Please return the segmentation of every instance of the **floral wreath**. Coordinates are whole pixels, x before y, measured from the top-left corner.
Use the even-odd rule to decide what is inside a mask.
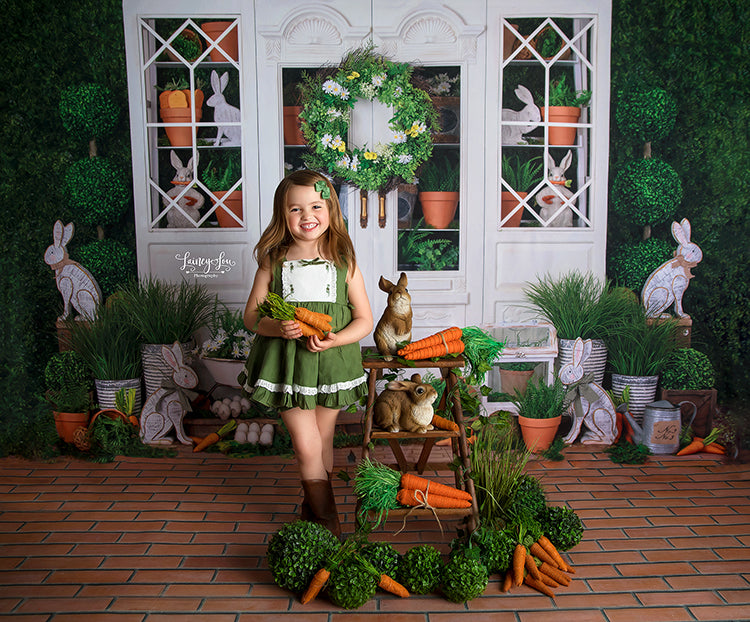
[[[304,157],[306,165],[315,169],[328,171],[333,177],[350,183],[364,190],[386,192],[402,182],[414,183],[416,169],[432,155],[431,132],[437,130],[437,114],[427,93],[411,84],[412,68],[407,64],[396,64],[379,55],[374,54],[371,45],[348,54],[334,72],[307,78],[302,88],[303,110],[300,115],[303,133],[311,152]],[[351,110],[359,98],[378,101],[393,108],[394,115],[388,124],[393,133],[391,143],[372,146],[354,147],[346,145]]]

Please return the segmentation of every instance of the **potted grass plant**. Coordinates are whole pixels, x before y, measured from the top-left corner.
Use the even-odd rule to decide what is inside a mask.
[[[557,331],[559,350],[557,362],[559,368],[573,360],[573,347],[576,338],[592,339],[592,352],[588,360],[584,362],[584,373],[594,373],[594,381],[601,385],[603,380],[607,357],[607,346],[604,339],[616,322],[625,304],[625,295],[618,289],[612,288],[609,282],[600,280],[592,274],[573,270],[558,276],[547,274],[534,283],[527,283],[523,293],[531,309],[541,318],[552,324]]]
[[[532,188],[541,180],[542,164],[540,155],[522,162],[519,156],[502,156],[502,179],[511,190],[501,190],[501,217],[504,227],[519,227],[523,213],[523,207],[519,207],[519,200],[523,199],[528,195],[528,191]]]
[[[419,191],[418,196],[421,204],[425,222],[436,229],[444,229],[448,227],[455,216],[459,200],[459,189],[460,171],[458,166],[446,154],[442,159],[432,158],[423,167],[419,179]]]
[[[115,408],[117,390],[131,388],[135,390],[134,412],[139,412],[142,403],[141,386],[141,357],[138,332],[130,321],[125,307],[115,295],[108,304],[99,306],[96,318],[85,323],[67,320],[67,327],[70,332],[70,343],[73,350],[79,354],[92,371],[99,408]]]
[[[161,353],[162,345],[170,345],[177,341],[181,344],[185,361],[189,360],[194,333],[209,323],[214,307],[215,296],[211,295],[204,285],[183,281],[176,283],[165,282],[153,277],[148,277],[140,280],[134,280],[124,286],[119,295],[120,301],[124,306],[130,322],[138,332],[140,345],[143,373],[147,395],[161,387],[163,380],[171,378],[172,370],[163,360]]]
[[[548,140],[550,145],[576,145],[577,128],[569,124],[577,124],[581,114],[581,108],[589,104],[593,93],[589,90],[575,92],[566,81],[566,77],[564,74],[560,79],[550,83],[549,92],[549,99],[547,105],[543,102],[540,107],[542,118],[550,123],[548,130]],[[556,124],[567,124],[567,126],[561,126]]]
[[[566,389],[557,375],[553,383],[548,385],[544,379],[540,377],[535,380],[530,380],[523,395],[518,390],[512,400],[518,411],[518,420],[524,441],[528,449],[533,452],[540,452],[548,449],[559,427],[564,409]]]

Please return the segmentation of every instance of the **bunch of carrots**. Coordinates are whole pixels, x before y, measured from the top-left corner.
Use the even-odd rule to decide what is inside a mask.
[[[200,452],[213,445],[218,442],[218,441],[236,428],[238,424],[236,420],[232,419],[218,430],[219,431],[209,433],[206,437],[202,438],[196,437],[191,437],[195,445],[193,448],[193,452]]]
[[[465,351],[465,345],[462,339],[463,334],[462,329],[455,327],[451,327],[428,337],[412,342],[397,351],[397,354],[407,360],[423,360],[453,354],[459,354]]]
[[[520,543],[516,545],[512,559],[512,564],[506,573],[501,588],[501,592],[509,592],[512,586],[519,586],[524,584],[554,599],[555,595],[553,588],[569,585],[571,580],[567,573],[575,573],[573,567],[566,563],[550,540],[543,535],[527,549],[525,545]]]
[[[400,481],[400,488],[397,494],[397,502],[404,506],[413,507],[426,504],[436,508],[470,508],[472,499],[469,493],[460,489],[427,479],[411,473],[402,473]]]
[[[676,455],[679,456],[690,455],[703,452],[720,455],[726,455],[726,448],[715,440],[719,437],[720,431],[714,427],[705,438],[696,437],[687,445],[678,451]]]
[[[264,301],[258,305],[258,312],[260,316],[269,317],[279,320],[293,320],[299,325],[304,337],[316,336],[322,339],[332,330],[331,323],[332,317],[326,314],[312,311],[304,307],[298,307],[285,300],[277,294],[270,292]]]

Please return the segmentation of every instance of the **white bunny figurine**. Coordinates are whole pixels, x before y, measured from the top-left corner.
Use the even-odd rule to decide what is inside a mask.
[[[182,350],[179,342],[175,342],[172,346],[162,345],[162,355],[165,361],[172,369],[172,386],[163,386],[152,393],[148,398],[142,410],[140,433],[142,442],[146,444],[168,445],[173,441],[165,436],[173,427],[178,441],[185,445],[191,445],[192,441],[186,436],[183,427],[183,419],[186,413],[190,408],[189,402],[190,396],[185,390],[195,388],[198,383],[198,378],[193,369],[184,363]]]
[[[514,92],[517,98],[527,105],[519,111],[506,108],[502,108],[502,122],[525,122],[525,125],[508,125],[504,123],[501,130],[501,141],[503,145],[522,144],[528,144],[522,135],[530,132],[539,126],[541,119],[541,113],[539,107],[534,103],[533,96],[529,89],[519,84]]]
[[[582,444],[602,444],[611,445],[614,441],[616,433],[616,407],[609,395],[600,385],[594,382],[581,382],[584,377],[583,363],[587,360],[591,352],[592,344],[590,338],[584,341],[579,336],[574,343],[573,360],[561,368],[558,375],[563,384],[576,391],[575,397],[571,405],[570,412],[573,419],[573,424],[569,432],[563,439],[564,443],[569,444],[575,441],[583,426],[586,430],[580,438]]]
[[[57,220],[53,227],[53,244],[46,249],[43,260],[54,270],[57,287],[63,298],[64,307],[62,315],[57,319],[64,320],[69,316],[72,306],[80,315],[76,316],[76,320],[91,319],[96,318],[97,308],[101,301],[102,295],[99,286],[91,273],[77,262],[70,259],[66,247],[74,232],[74,224],[70,223],[64,227],[62,221]]]
[[[227,85],[229,80],[229,75],[226,71],[220,78],[215,70],[212,70],[211,77],[211,84],[213,93],[206,102],[207,105],[215,108],[214,115],[214,121],[219,124],[224,123],[232,123],[241,121],[241,114],[238,108],[227,103],[223,92]],[[214,145],[237,146],[241,145],[241,126],[227,126],[219,125]],[[223,136],[227,140],[222,140]]]
[[[167,213],[168,228],[194,228],[200,217],[199,209],[204,205],[205,199],[203,195],[192,187],[194,179],[194,171],[198,161],[198,152],[195,157],[195,166],[192,157],[188,160],[187,165],[183,166],[182,162],[173,149],[170,153],[170,160],[176,171],[175,175],[171,182],[175,186],[166,193],[174,202],[170,202],[168,198],[163,198],[164,207],[172,206]],[[174,206],[175,202],[184,214]],[[186,191],[182,186],[190,186]]]
[[[690,270],[702,260],[702,252],[698,245],[691,241],[691,225],[686,217],[680,223],[672,222],[671,228],[673,236],[679,245],[675,252],[674,258],[665,262],[653,271],[644,284],[641,298],[648,317],[669,316],[665,311],[674,303],[675,314],[679,317],[686,318],[690,316],[684,312],[682,305],[682,298],[693,276]]]
[[[567,180],[565,173],[572,163],[572,153],[569,149],[558,166],[549,153],[547,154],[548,174],[548,182],[551,186],[544,187],[535,196],[535,200],[540,209],[539,216],[551,227],[571,227],[573,223],[573,213],[569,206],[563,207],[565,201],[570,199],[573,195],[566,185]]]

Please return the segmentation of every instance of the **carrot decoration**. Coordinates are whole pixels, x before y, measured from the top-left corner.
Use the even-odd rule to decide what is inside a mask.
[[[443,430],[458,432],[459,428],[456,423],[446,418],[436,414],[433,414],[432,425],[436,428]]]
[[[543,535],[539,537],[537,542],[553,559],[555,563],[549,565],[570,572],[575,573],[574,569],[564,560],[554,545],[546,536]]]
[[[570,584],[571,580],[567,575],[560,570],[551,566],[545,562],[543,562],[538,570],[542,573],[550,577],[562,585],[566,586]]]
[[[459,354],[463,352],[465,348],[464,344],[460,339],[458,340],[439,344],[409,351],[402,356],[407,360],[422,360],[444,356],[450,354]]]
[[[536,563],[532,555],[525,555],[525,565],[526,569],[531,577],[541,582],[541,577],[540,572],[537,567]]]
[[[523,583],[525,562],[526,553],[526,549],[524,545],[519,543],[515,547],[512,559],[512,567],[514,582],[514,586],[519,586]]]
[[[540,572],[540,582],[552,588],[557,588],[562,585],[544,573]]]
[[[695,437],[693,439],[688,445],[678,451],[676,455],[678,456],[689,455],[705,451],[708,446],[713,444],[719,436],[720,431],[714,427],[705,438]],[[716,453],[712,450],[707,453]]]
[[[192,436],[190,436],[191,441],[196,445],[200,444],[204,439],[204,437]]]
[[[315,599],[330,577],[331,573],[325,567],[320,569],[319,569],[313,577],[307,589],[301,598],[301,603],[306,604]]]
[[[460,499],[453,497],[448,497],[439,495],[432,492],[425,492],[421,490],[408,489],[402,488],[397,494],[397,502],[404,506],[414,507],[424,505],[425,503],[435,508],[471,508],[471,502],[464,499]]]
[[[462,330],[457,327],[451,327],[420,340],[414,341],[400,349],[397,353],[402,356],[407,353],[433,346],[451,342],[461,340],[462,336]]]
[[[232,420],[224,425],[216,432],[211,432],[199,443],[193,448],[193,452],[199,452],[216,443],[224,436],[235,429],[237,426],[237,420]]]
[[[557,563],[553,558],[538,542],[534,542],[529,548],[530,553],[534,556],[538,558],[542,561],[547,563],[555,567],[559,567]]]
[[[512,569],[508,569],[505,574],[503,581],[501,585],[501,592],[505,593],[509,592],[512,586],[513,582],[513,574],[511,570]]]
[[[295,307],[294,312],[294,318],[299,321],[303,322],[325,333],[331,331],[331,323],[332,317],[326,314],[312,311],[304,307]]]
[[[714,442],[704,446],[706,447],[702,450],[706,453],[710,453],[720,455],[725,455],[726,451],[724,447],[718,443]]]
[[[472,497],[468,492],[415,475],[411,473],[405,473],[401,475],[400,485],[402,489],[429,491],[430,494],[435,494],[440,496],[464,500],[471,502]]]
[[[384,590],[402,598],[407,598],[410,594],[406,588],[386,574],[381,574],[378,583],[379,587]]]
[[[543,583],[535,579],[529,575],[524,578],[523,582],[527,585],[540,592],[554,599],[555,595],[549,587]]]
[[[321,339],[325,339],[325,334],[318,328],[310,325],[306,323],[296,319],[296,322],[302,332],[304,338],[305,337],[316,336]]]
[[[286,321],[296,321],[305,336],[315,335],[324,339],[325,333],[332,331],[330,321],[331,317],[325,314],[314,312],[304,307],[297,307],[290,303],[274,292],[269,292],[264,301],[258,305],[257,310],[260,316]]]

